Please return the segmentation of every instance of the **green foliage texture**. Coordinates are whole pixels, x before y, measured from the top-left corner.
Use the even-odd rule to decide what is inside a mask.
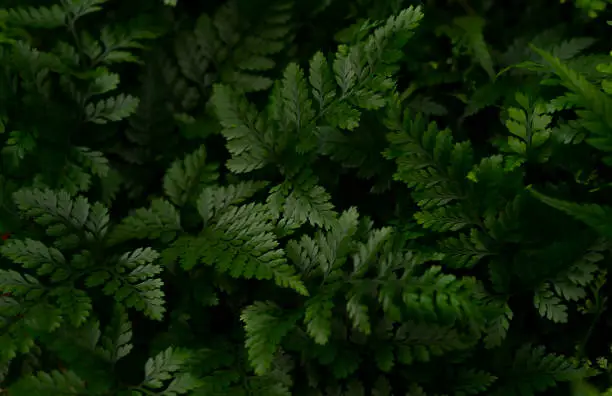
[[[453,396],[612,395],[612,309],[608,304],[612,263],[612,76],[610,0],[519,0],[509,4],[484,0],[218,0],[195,3],[182,0],[3,0],[0,4],[0,384],[1,396]]]

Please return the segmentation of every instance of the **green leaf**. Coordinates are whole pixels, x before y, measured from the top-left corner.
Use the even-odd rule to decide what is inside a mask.
[[[126,311],[121,307],[123,306],[117,304],[114,309],[112,318],[110,324],[105,328],[101,338],[101,344],[99,348],[102,354],[106,360],[113,364],[129,354],[133,347],[131,343],[132,337],[132,327]]]
[[[20,264],[25,268],[37,269],[38,275],[50,275],[54,273],[58,270],[67,270],[66,260],[62,253],[57,249],[48,247],[40,241],[29,239],[22,240],[12,239],[0,247],[0,253],[16,263]],[[65,273],[66,278],[70,273]]]
[[[138,208],[134,213],[123,219],[121,223],[111,230],[108,240],[108,244],[117,244],[132,239],[153,239],[164,238],[173,239],[177,232],[181,231],[180,217],[179,213],[175,207],[170,203],[162,199],[155,199],[151,204],[150,208]]]
[[[130,95],[120,94],[118,96],[109,98],[99,101],[96,103],[89,103],[85,108],[86,120],[98,124],[105,124],[109,122],[121,120],[128,117],[135,112],[138,106],[139,99]]]
[[[360,300],[360,296],[357,294],[353,294],[348,300],[346,306],[347,312],[352,322],[354,328],[359,330],[368,336],[371,332],[371,328],[367,305],[363,304]]]
[[[310,62],[310,66],[309,81],[313,89],[313,95],[318,104],[319,111],[327,108],[328,104],[333,100],[336,95],[336,87],[335,82],[331,73],[326,59],[322,52],[317,52],[312,58]]]
[[[583,379],[594,374],[596,371],[583,365],[577,359],[553,354],[547,354],[543,347],[533,347],[526,345],[518,349],[510,366],[499,377],[495,391],[489,393],[493,396],[499,396],[520,393],[526,395],[535,395],[555,386],[559,382],[569,382]],[[520,375],[522,380],[516,381],[516,375]]]
[[[489,76],[491,80],[494,80],[496,75],[493,66],[492,58],[484,38],[483,31],[485,24],[485,20],[479,16],[473,15],[469,16],[458,17],[453,20],[453,22],[464,31],[463,40],[476,59]]]
[[[60,287],[53,290],[52,294],[57,295],[57,302],[59,307],[62,311],[69,319],[70,323],[76,327],[80,327],[88,318],[92,310],[92,302],[89,296],[84,291],[76,289],[72,287]]]
[[[302,172],[293,179],[271,189],[271,193],[267,201],[271,208],[274,212],[281,213],[289,220],[297,224],[302,224],[308,221],[311,225],[325,228],[327,229],[334,225],[336,220],[336,214],[329,193],[322,187],[317,185],[318,181],[317,177],[313,175],[311,171],[307,170]]]
[[[175,160],[164,176],[163,185],[165,193],[176,206],[181,207],[194,198],[200,191],[203,186],[216,180],[217,176],[216,172],[216,165],[206,164],[206,151],[205,146],[201,146],[195,151],[187,155],[182,159]]]
[[[154,357],[148,359],[145,365],[145,378],[142,384],[153,389],[158,389],[162,387],[164,382],[168,380],[188,362],[191,356],[187,351],[170,347],[154,356]]]
[[[64,26],[66,22],[66,12],[58,5],[55,4],[50,7],[46,7],[42,6],[38,7],[34,7],[16,8],[8,9],[8,13],[7,17],[10,24],[14,24],[19,26],[23,26],[37,28],[45,28],[49,29]]]
[[[307,332],[314,340],[317,344],[324,345],[327,343],[331,334],[331,328],[332,310],[334,306],[332,299],[333,295],[329,289],[327,293],[322,290],[320,290],[318,294],[309,299],[306,303],[305,308],[306,308],[304,322],[306,324]]]
[[[20,396],[45,395],[83,395],[86,391],[85,383],[74,372],[70,371],[62,372],[55,370],[48,373],[41,371],[34,375],[28,375],[23,377],[16,383],[9,388],[11,395]]]
[[[563,304],[560,298],[555,295],[546,285],[537,290],[534,296],[534,304],[541,316],[557,323],[568,323],[567,305]]]
[[[234,92],[229,87],[222,85],[214,85],[211,101],[215,108],[217,117],[223,127],[222,134],[227,140],[227,147],[232,156],[226,165],[233,173],[246,173],[263,167],[270,161],[273,154],[272,143],[267,137],[267,128],[262,117],[254,106],[241,95]]]
[[[270,371],[277,351],[282,340],[292,329],[299,317],[295,315],[286,318],[282,309],[272,302],[256,302],[243,310],[240,317],[244,325],[246,333],[245,347],[247,348],[249,359],[257,375],[264,375]]]
[[[256,181],[243,181],[236,184],[231,184],[227,186],[213,186],[205,187],[198,198],[196,206],[200,215],[206,224],[212,219],[222,213],[231,206],[243,203],[246,200],[268,185],[268,182]]]
[[[15,297],[26,297],[26,300],[31,300],[41,296],[44,292],[44,289],[37,279],[30,275],[26,274],[21,274],[16,271],[10,270],[0,270],[0,291],[2,294],[9,293]]]
[[[608,237],[612,237],[612,208],[595,204],[579,204],[549,197],[530,188],[529,190],[533,196],[544,203],[565,213],[578,220],[583,222],[604,236]]]
[[[109,0],[71,0],[69,1],[63,1],[64,7],[66,12],[72,14],[72,23],[81,17],[88,14],[102,10],[101,4],[103,4]]]
[[[312,108],[312,103],[309,97],[309,91],[305,79],[303,70],[296,63],[291,63],[286,67],[280,86],[280,93],[281,103],[276,105],[280,107],[278,110],[277,118],[283,126],[294,132],[299,139],[306,139],[304,135],[312,132],[308,129],[304,130],[313,121],[315,114]]]
[[[204,385],[204,381],[196,377],[189,373],[179,373],[174,376],[172,381],[164,391],[159,395],[166,396],[172,396],[184,394],[188,393],[188,392],[201,387]]]

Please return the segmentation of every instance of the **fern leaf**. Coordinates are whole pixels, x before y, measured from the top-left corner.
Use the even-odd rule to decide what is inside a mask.
[[[282,340],[293,327],[299,316],[294,315],[291,317],[283,317],[283,311],[275,304],[271,302],[256,302],[243,310],[240,317],[245,326],[246,336],[245,345],[248,351],[249,359],[257,375],[262,375],[268,373],[271,368],[278,348]]]
[[[474,266],[485,257],[494,254],[487,249],[486,245],[482,241],[483,237],[477,229],[471,229],[469,236],[464,233],[458,235],[458,237],[450,237],[439,242],[439,246],[440,252],[444,254],[443,262],[453,268],[470,268]]]
[[[433,231],[437,232],[456,231],[474,224],[473,220],[466,217],[460,205],[453,205],[451,206],[437,208],[432,211],[425,211],[416,213],[415,218],[418,224],[420,224],[425,228],[429,228]]]
[[[494,383],[497,379],[497,377],[485,371],[470,369],[462,369],[457,372],[452,384],[454,391],[457,396],[462,396],[478,394],[488,390]]]
[[[105,50],[92,58],[92,63],[97,64],[101,63],[110,64],[122,62],[131,62],[138,63],[139,59],[131,52],[125,50],[144,48],[141,40],[153,39],[159,36],[161,32],[156,32],[154,27],[149,28],[138,26],[122,25],[118,27],[104,26],[101,31],[100,38]],[[132,101],[135,99],[128,96]],[[136,107],[138,103],[132,105]]]
[[[493,61],[484,38],[483,31],[485,23],[484,19],[478,16],[464,16],[453,19],[453,22],[464,31],[463,40],[476,59],[489,76],[491,80],[495,80],[495,72],[493,66]]]
[[[506,303],[503,308],[503,312],[496,318],[491,321],[488,325],[485,331],[486,335],[484,339],[484,344],[487,349],[491,349],[500,346],[505,338],[508,332],[512,318],[513,318],[514,314],[510,308]]]
[[[67,14],[63,8],[55,4],[49,7],[30,7],[9,9],[5,11],[10,24],[35,28],[43,28],[50,29],[65,26]]]
[[[166,238],[173,239],[176,233],[181,230],[180,217],[179,213],[173,205],[166,201],[161,199],[155,199],[151,204],[151,208],[142,208],[138,209],[111,230],[108,238],[110,244],[115,244],[126,241],[130,239],[151,239]]]
[[[324,345],[327,343],[331,334],[331,330],[332,310],[334,306],[332,299],[333,297],[333,289],[330,289],[326,291],[319,291],[319,293],[308,300],[305,305],[305,311],[304,322],[306,325],[307,332],[314,340],[317,344]]]
[[[189,373],[179,373],[174,376],[172,381],[166,388],[163,392],[164,395],[170,396],[174,396],[188,393],[196,389],[201,388],[204,383],[202,380],[193,375]]]
[[[292,1],[277,1],[271,2],[263,17],[242,33],[243,39],[238,42],[227,61],[228,69],[221,77],[224,83],[229,83],[244,92],[260,91],[269,88],[272,84],[272,80],[265,76],[253,74],[251,70],[269,70],[275,66],[275,62],[270,56],[280,53],[285,47],[292,36]],[[221,39],[232,47],[232,38],[224,37],[222,26],[230,19],[220,13],[215,16],[215,23],[218,27]]]
[[[63,2],[65,10],[70,13],[72,18],[73,22],[77,19],[85,15],[95,12],[99,11],[103,8],[99,6],[107,2],[109,0],[72,0],[69,2]]]
[[[395,334],[394,341],[397,345],[397,357],[399,362],[403,364],[412,364],[416,362],[428,362],[434,357],[443,355],[451,351],[459,351],[467,348],[471,345],[465,342],[457,331],[449,327],[440,326],[434,324],[416,323],[412,321],[408,321],[399,328]]]
[[[14,262],[20,264],[25,268],[37,269],[38,275],[51,275],[55,282],[66,279],[70,274],[70,270],[67,265],[64,255],[57,249],[48,247],[40,241],[29,239],[22,240],[12,239],[0,247],[0,253]]]
[[[225,210],[231,206],[243,203],[246,200],[268,185],[268,182],[256,181],[245,181],[225,186],[212,186],[204,188],[202,192],[198,198],[196,206],[200,215],[206,224],[216,216],[220,215]]]
[[[92,310],[92,303],[91,299],[84,291],[70,287],[60,287],[53,290],[51,294],[57,297],[58,306],[66,316],[68,316],[70,323],[76,327],[83,325],[88,318]]]
[[[434,320],[450,324],[461,319],[468,318],[475,323],[479,320],[479,311],[478,302],[474,300],[469,279],[458,279],[454,276],[449,274],[443,274],[440,267],[434,266],[428,269],[421,278],[414,279],[414,286],[406,287],[402,294],[405,306],[416,318]]]
[[[89,103],[85,108],[85,110],[87,121],[99,124],[105,124],[109,122],[121,120],[128,117],[135,112],[138,106],[139,99],[130,95],[120,94],[117,96],[101,100],[96,103]]]
[[[282,287],[289,287],[301,294],[307,296],[308,292],[303,284],[292,268],[287,264],[283,249],[278,249],[278,242],[272,232],[273,228],[270,222],[269,213],[264,206],[251,204],[238,207],[233,207],[219,217],[208,234],[204,234],[209,238],[208,247],[209,251],[203,252],[203,261],[214,264],[217,269],[223,272],[229,272],[230,276],[263,279],[274,279],[275,283]],[[235,242],[242,241],[241,245]]]
[[[62,372],[55,370],[49,373],[39,372],[33,375],[26,376],[10,387],[11,394],[16,396],[37,395],[48,394],[57,395],[61,394],[66,395],[80,395],[85,394],[86,390],[85,383],[74,372],[70,371]]]
[[[271,148],[272,142],[268,140],[266,126],[254,106],[243,97],[233,92],[229,87],[221,85],[215,85],[213,91],[212,102],[215,107],[217,116],[223,128],[222,133],[227,140],[227,147],[233,157],[226,164],[233,173],[246,173],[263,167],[270,161],[274,151]]]
[[[130,343],[132,339],[132,327],[127,314],[121,305],[116,305],[113,311],[111,322],[105,329],[102,335],[99,350],[106,360],[112,364],[114,364],[119,360],[128,355],[132,349],[133,345]]]
[[[103,178],[107,176],[110,170],[109,164],[103,153],[92,150],[86,147],[75,147],[73,152],[77,159],[82,165],[86,167],[95,175],[101,178]]]
[[[392,236],[392,229],[389,227],[371,231],[369,235],[366,243],[362,243],[358,245],[358,251],[353,256],[353,260],[354,270],[352,276],[355,277],[359,277],[365,275],[370,266],[376,259]]]
[[[145,365],[145,378],[142,384],[153,389],[158,389],[163,386],[163,382],[171,379],[173,374],[182,369],[185,364],[187,364],[191,356],[188,352],[180,349],[174,349],[170,347],[148,359]]]
[[[318,180],[310,171],[304,171],[297,176],[294,180],[286,181],[284,185],[277,186],[271,189],[271,193],[268,199],[268,203],[274,212],[278,212],[283,213],[284,217],[297,224],[302,224],[308,221],[311,225],[322,227],[328,229],[336,222],[336,214],[333,210],[333,205],[331,202],[331,197],[325,189],[317,184]]]
[[[496,389],[489,394],[496,396],[519,393],[525,395],[532,396],[554,386],[559,382],[580,380],[594,374],[594,370],[583,366],[574,359],[554,354],[547,354],[543,347],[537,347],[533,348],[526,344],[517,351],[511,368],[499,375]],[[516,381],[518,375],[522,380]]]
[[[44,293],[42,286],[37,279],[27,274],[21,274],[12,270],[0,270],[0,291],[5,295],[9,294],[15,297],[24,297],[28,300],[34,299],[38,293],[39,296]]]
[[[152,264],[159,256],[157,252],[149,248],[140,248],[131,252],[125,253],[117,260],[117,266],[120,272],[124,272],[126,268],[132,270],[128,273],[121,276],[122,282],[121,287],[118,282],[114,282],[107,283],[103,290],[108,295],[113,295],[117,302],[124,302],[127,307],[133,307],[143,312],[148,316],[156,320],[161,320],[165,311],[162,288],[163,282],[158,278],[153,277],[163,271],[160,265]]]
[[[163,184],[165,193],[176,206],[181,207],[191,200],[199,191],[202,185],[216,180],[215,166],[206,163],[206,151],[204,146],[202,146],[192,153],[187,155],[182,159],[174,162],[164,176]]]
[[[360,300],[360,294],[353,294],[348,300],[346,306],[347,312],[351,321],[352,319],[353,328],[360,330],[363,334],[369,335],[371,332],[370,317],[369,317],[367,305],[363,304]]]
[[[586,110],[579,112],[580,124],[585,128],[591,132],[592,136],[588,137],[586,141],[594,147],[605,152],[610,152],[610,148],[612,144],[609,130],[612,126],[612,99],[609,97],[596,86],[587,80],[586,77],[580,74],[563,64],[560,60],[544,50],[531,46],[533,50],[543,58],[545,62],[560,79],[565,86],[580,97],[579,105]],[[611,162],[610,157],[605,160]]]
[[[308,145],[305,141],[311,134],[311,123],[315,117],[315,113],[312,107],[312,103],[309,97],[303,70],[296,63],[292,63],[287,66],[284,72],[282,80],[279,85],[279,97],[280,103],[271,105],[278,112],[274,116],[280,123],[283,129],[287,131],[293,131],[302,145]]]
[[[533,196],[544,203],[561,211],[588,225],[604,236],[608,237],[612,236],[612,208],[593,204],[579,204],[549,197],[532,189],[529,189]]]
[[[561,299],[558,297],[545,285],[537,290],[534,296],[534,306],[537,308],[540,315],[556,323],[567,323],[568,318],[566,305],[562,303]]]
[[[309,81],[312,87],[312,92],[314,97],[318,104],[319,112],[326,108],[327,108],[336,95],[336,87],[333,75],[330,71],[329,66],[325,57],[322,52],[317,52],[312,58],[310,62],[309,77]]]

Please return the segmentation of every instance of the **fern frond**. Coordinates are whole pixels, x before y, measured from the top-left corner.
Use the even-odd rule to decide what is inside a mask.
[[[96,12],[102,10],[101,5],[107,2],[109,0],[71,0],[70,2],[64,1],[62,2],[64,7],[67,12],[71,14],[72,19],[73,23],[79,18],[83,16],[91,13]]]
[[[160,256],[157,252],[149,248],[140,248],[131,252],[125,253],[116,260],[116,272],[111,274],[102,272],[95,273],[87,279],[89,286],[102,283],[110,276],[111,280],[105,283],[103,290],[105,294],[113,296],[117,302],[122,303],[129,307],[133,307],[155,320],[161,320],[165,311],[164,302],[164,293],[162,289],[163,283],[161,279],[154,276],[162,272],[162,266],[152,263]],[[126,273],[126,269],[131,271]]]
[[[510,325],[510,323],[514,316],[513,312],[510,308],[507,303],[504,303],[500,315],[495,318],[488,323],[485,331],[486,335],[484,339],[484,344],[487,349],[491,349],[500,346],[507,335]]]
[[[199,213],[206,226],[212,218],[219,215],[230,206],[240,204],[268,185],[268,182],[260,181],[245,181],[225,186],[212,186],[204,188],[199,197],[196,205]]]
[[[451,205],[449,206],[437,208],[431,211],[425,211],[416,213],[415,218],[419,224],[436,232],[457,231],[469,226],[474,225],[474,221],[466,216],[460,205]]]
[[[64,255],[57,249],[48,247],[42,242],[27,238],[24,240],[12,239],[0,247],[0,253],[14,262],[20,264],[25,268],[36,269],[38,275],[50,275],[53,281],[57,282],[64,280],[70,276],[71,270],[68,266]]]
[[[132,338],[132,327],[126,311],[118,303],[114,308],[111,321],[102,334],[98,350],[103,357],[109,362],[114,364],[119,360],[128,355],[132,349],[133,345],[131,344]]]
[[[189,361],[191,354],[185,350],[169,347],[153,357],[148,359],[145,365],[145,378],[143,381],[143,385],[153,389],[158,389],[162,387],[164,382],[172,378],[172,375],[181,370]]]
[[[49,294],[56,296],[58,306],[68,318],[70,323],[75,326],[78,327],[85,323],[92,311],[92,300],[84,291],[70,287],[63,286],[55,289]]]
[[[347,313],[352,322],[352,327],[357,330],[368,336],[371,332],[370,316],[368,310],[368,306],[361,301],[362,296],[354,291],[349,294],[346,306]]]
[[[459,396],[480,394],[481,393],[488,390],[496,381],[497,377],[486,371],[471,369],[463,369],[456,372],[452,381],[452,386],[455,394]]]
[[[180,236],[164,253],[164,262],[169,263],[179,259],[184,269],[189,270],[199,263],[203,263],[213,266],[216,270],[226,273],[235,278],[273,279],[278,286],[291,288],[303,295],[308,295],[308,291],[291,266],[287,264],[284,251],[280,248],[274,229],[271,213],[264,205],[252,203],[239,206],[230,206],[214,214],[213,218],[207,220],[207,225],[199,236]],[[209,212],[202,211],[205,215],[210,216]]]
[[[320,276],[326,279],[332,279],[337,276],[342,265],[353,251],[353,237],[357,232],[359,224],[359,215],[355,208],[351,208],[340,215],[336,223],[326,233],[316,232],[314,239],[306,235],[302,236],[299,242],[295,240],[288,241],[287,248],[288,255],[306,277]],[[366,269],[367,262],[360,261],[365,257],[360,257],[356,263],[355,272]]]
[[[10,392],[16,396],[37,395],[50,394],[81,395],[86,393],[86,387],[84,381],[80,378],[72,371],[68,371],[62,372],[55,370],[49,373],[43,372],[39,372],[33,375],[26,376],[10,387]]]
[[[219,30],[219,36],[224,42],[234,48],[225,62],[226,67],[221,74],[221,81],[231,85],[244,92],[265,90],[272,85],[272,80],[266,76],[256,74],[252,71],[264,71],[272,69],[277,63],[270,57],[281,52],[287,45],[292,36],[293,25],[292,21],[293,1],[272,1],[264,16],[242,33],[243,39],[234,44],[233,39],[224,28],[225,23],[231,19],[223,14],[223,8],[215,17],[215,23]]]
[[[131,52],[125,50],[145,48],[140,41],[154,39],[160,35],[152,25],[150,28],[138,26],[133,26],[129,24],[127,26],[123,25],[118,27],[108,26],[103,27],[100,34],[100,40],[105,50],[92,58],[93,64],[110,64],[122,62],[131,62],[140,63],[139,59]]]
[[[460,201],[467,198],[465,188],[462,183],[468,175],[473,166],[473,151],[469,142],[455,143],[449,130],[440,131],[434,122],[427,124],[426,120],[420,115],[412,116],[405,114],[403,124],[394,125],[392,120],[388,120],[388,125],[397,130],[388,135],[391,146],[385,153],[386,158],[396,160],[399,169],[393,178],[404,182],[410,187],[415,189],[415,197],[419,206],[425,209],[432,207],[444,205],[452,201]]]
[[[510,393],[520,392],[525,395],[534,395],[554,386],[559,382],[572,381],[580,380],[594,374],[593,370],[582,365],[574,359],[554,354],[547,354],[543,347],[532,347],[526,344],[516,352],[512,366],[502,373],[500,373],[496,388],[490,394],[496,396],[506,395]],[[520,381],[515,380],[520,377]]]
[[[200,191],[203,185],[215,181],[217,177],[215,164],[206,164],[206,148],[202,146],[192,153],[186,155],[183,159],[177,160],[173,163],[164,176],[163,184],[165,193],[176,206],[181,207],[194,198],[196,194]]]
[[[65,25],[67,16],[66,10],[56,4],[49,7],[39,6],[41,7],[26,7],[14,8],[0,11],[6,13],[6,18],[10,24],[35,28],[43,28],[50,29],[60,27]]]
[[[440,252],[444,254],[444,263],[455,268],[469,268],[474,266],[482,259],[493,254],[487,247],[483,240],[484,235],[478,230],[473,227],[468,234],[462,233],[455,237],[450,237],[439,242],[439,246]]]
[[[400,50],[422,17],[420,8],[411,7],[390,18],[365,41],[351,46],[340,46],[332,64],[333,74],[323,54],[317,53],[311,60],[309,81],[313,87],[307,87],[304,72],[295,64],[288,65],[282,80],[278,81],[270,97],[266,114],[257,114],[255,107],[227,86],[215,86],[212,101],[224,129],[222,133],[228,141],[227,146],[233,157],[227,163],[232,172],[249,172],[271,163],[282,164],[283,155],[309,153],[318,147],[319,135],[328,127],[353,130],[358,126],[361,110],[379,109],[386,104],[382,93],[387,93],[396,85],[389,77],[395,70],[401,55]],[[298,163],[286,170],[290,173],[297,173],[302,165]],[[315,109],[310,98],[311,92],[319,106]]]
[[[282,51],[286,46],[292,30],[292,2],[282,1],[270,2],[263,17],[254,22],[241,17],[237,1],[229,1],[220,6],[212,18],[205,14],[200,16],[192,33],[182,35],[175,43],[175,50],[181,70],[186,77],[202,89],[206,89],[216,80],[229,85],[242,92],[250,92],[268,89],[272,84],[272,79],[260,73],[272,69],[275,65],[275,61],[272,57]]]
[[[120,224],[116,225],[110,232],[108,239],[108,244],[117,244],[132,239],[153,239],[164,238],[173,239],[177,232],[181,231],[180,216],[176,208],[170,203],[162,199],[155,199],[151,204],[150,208],[142,208],[138,209],[132,214],[122,220]]]
[[[318,181],[317,177],[309,170],[302,172],[293,178],[289,179],[284,183],[271,189],[267,202],[273,212],[280,214],[293,223],[300,225],[307,222],[314,226],[322,227],[328,229],[334,224],[336,217],[329,193],[322,187],[317,185]]]
[[[268,373],[271,368],[278,348],[283,338],[293,327],[299,316],[286,317],[281,309],[275,304],[271,302],[256,302],[243,310],[240,317],[244,325],[246,333],[246,338],[245,345],[247,349],[250,362],[254,368],[256,375],[262,375]]]
[[[480,312],[479,303],[474,298],[471,281],[467,279],[459,279],[449,274],[443,274],[439,266],[431,266],[423,275],[412,280],[405,288],[402,293],[402,298],[406,308],[413,317],[423,320],[437,321],[450,324],[458,320],[468,319],[474,323],[483,322]]]
[[[110,171],[109,163],[107,159],[105,158],[103,153],[96,151],[94,151],[86,147],[76,147],[72,150],[72,154],[77,161],[89,170],[95,175],[101,178],[106,177]]]
[[[589,131],[592,135],[586,139],[587,143],[604,152],[610,152],[612,145],[611,136],[609,132],[612,127],[612,99],[593,84],[587,80],[584,76],[569,68],[558,59],[549,53],[534,46],[531,48],[543,58],[545,62],[560,79],[563,84],[580,98],[578,105],[584,110],[576,111],[580,119],[580,125]],[[610,157],[606,158],[607,163],[612,163]]]
[[[548,285],[544,285],[536,291],[534,298],[534,305],[538,310],[540,316],[544,317],[554,322],[561,323],[566,323],[568,319],[567,306],[562,302],[560,298],[555,295],[552,290],[550,290]]]
[[[93,240],[101,240],[106,234],[110,219],[107,209],[102,205],[97,203],[92,206],[83,196],[72,197],[64,191],[55,191],[48,189],[21,189],[13,194],[16,205],[25,216],[31,218],[40,225],[46,227],[46,234],[56,239],[55,246],[60,249],[68,249],[77,246],[80,241],[85,242]]]
[[[138,106],[139,99],[130,95],[120,94],[117,96],[101,100],[95,103],[90,103],[86,105],[85,110],[87,121],[99,124],[105,124],[109,122],[121,120],[128,117],[135,112]]]
[[[272,95],[272,101],[270,105],[272,116],[279,124],[281,130],[293,132],[303,149],[298,146],[297,150],[305,152],[314,143],[308,141],[312,139],[312,122],[316,114],[313,110],[303,70],[296,63],[291,63],[286,68],[283,75],[283,79],[277,85],[275,94]]]
[[[212,101],[221,124],[224,128],[222,132],[227,141],[227,147],[232,157],[227,163],[228,169],[235,173],[245,173],[264,167],[273,157],[274,153],[272,137],[263,117],[257,111],[255,107],[242,96],[232,91],[228,86],[216,85],[213,90]]]
[[[4,296],[5,302],[9,302],[9,300],[6,296],[10,295],[14,297],[22,297],[28,300],[35,299],[36,295],[40,296],[44,293],[44,289],[36,278],[27,274],[20,274],[19,272],[11,270],[0,270],[0,290]]]
[[[326,345],[331,335],[332,319],[334,303],[332,299],[335,292],[335,287],[329,287],[320,291],[306,302],[305,307],[305,311],[304,322],[306,326],[307,332],[314,340],[317,344]]]
[[[580,204],[549,197],[530,188],[531,194],[536,198],[546,204],[561,211],[591,227],[602,235],[608,237],[612,236],[612,208],[595,204]]]

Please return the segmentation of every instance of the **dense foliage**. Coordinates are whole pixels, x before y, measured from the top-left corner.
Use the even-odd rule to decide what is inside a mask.
[[[612,347],[608,273],[612,259],[612,69],[608,0],[494,2],[490,0],[222,0],[199,2],[160,0],[1,0],[0,8],[0,393],[12,396],[111,395],[279,396],[612,395]]]

